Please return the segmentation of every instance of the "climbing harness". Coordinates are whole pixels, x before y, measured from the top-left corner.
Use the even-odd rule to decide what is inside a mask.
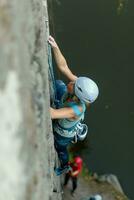
[[[71,142],[73,143],[77,143],[77,141],[82,141],[86,138],[88,131],[88,126],[87,125],[80,122],[76,125],[76,134],[73,141]]]

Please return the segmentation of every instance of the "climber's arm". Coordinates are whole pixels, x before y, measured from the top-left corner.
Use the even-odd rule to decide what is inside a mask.
[[[71,176],[77,176],[80,172],[81,171],[77,170],[73,172],[71,172]]]
[[[63,118],[70,119],[76,119],[80,116],[79,115],[83,110],[84,109],[80,106],[77,106],[77,108],[73,106],[74,107],[68,107],[57,109],[55,109],[51,107],[50,110],[50,114],[52,119],[65,119]]]
[[[74,81],[77,79],[77,76],[74,75],[69,68],[67,64],[66,60],[60,50],[56,42],[52,36],[49,36],[48,42],[51,44],[54,54],[57,65],[59,69],[69,80]]]
[[[50,114],[52,119],[60,119],[67,118],[71,118],[75,117],[75,114],[72,108],[62,108],[58,109],[50,108]]]

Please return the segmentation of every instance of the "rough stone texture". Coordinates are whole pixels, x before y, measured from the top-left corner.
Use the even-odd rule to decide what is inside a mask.
[[[123,190],[119,182],[117,177],[115,175],[111,174],[104,174],[106,175],[102,175],[98,177],[98,181],[102,182],[106,182],[105,181],[112,185],[113,187],[121,193],[124,194]]]
[[[60,184],[60,179],[54,176],[53,170],[55,163],[57,160],[53,145],[53,137],[49,109],[49,92],[48,69],[48,58],[47,39],[49,32],[48,25],[47,4],[46,0],[25,0],[21,1],[15,0],[10,1],[6,0],[1,0],[0,3],[0,133],[1,137],[0,142],[0,200],[40,200],[61,199]]]
[[[115,183],[110,183],[105,180],[101,180],[101,181],[98,179],[99,177],[97,179],[93,177],[81,177],[83,176],[79,177],[78,186],[77,190],[76,191],[74,196],[72,197],[70,193],[70,192],[72,188],[71,181],[69,183],[65,189],[64,191],[63,200],[86,200],[90,199],[88,198],[97,194],[99,194],[102,196],[102,200],[128,200],[128,198],[121,192],[116,187],[116,185],[112,185]],[[118,179],[115,180],[118,182]]]

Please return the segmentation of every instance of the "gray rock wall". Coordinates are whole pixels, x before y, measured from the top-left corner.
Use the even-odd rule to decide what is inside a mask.
[[[21,1],[15,0],[1,0],[0,3],[0,187],[0,200],[40,200],[61,199],[60,179],[54,176],[53,170],[55,162],[57,162],[57,157],[53,145],[53,139],[49,109],[49,95],[48,67],[47,38],[49,33],[48,26],[47,4],[46,0],[25,0]]]

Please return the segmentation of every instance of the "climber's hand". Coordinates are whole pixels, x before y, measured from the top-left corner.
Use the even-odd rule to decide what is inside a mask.
[[[49,36],[48,41],[52,47],[53,48],[57,48],[58,46],[55,40],[52,36]]]

